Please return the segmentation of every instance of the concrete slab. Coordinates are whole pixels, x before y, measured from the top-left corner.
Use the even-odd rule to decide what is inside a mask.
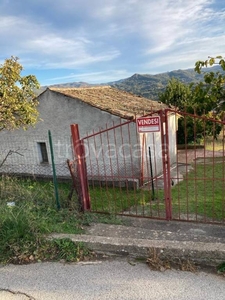
[[[157,221],[148,219],[123,217],[125,225],[118,225],[94,223],[85,228],[86,234],[79,235],[67,234],[55,234],[50,236],[53,238],[63,238],[67,237],[76,242],[81,242],[85,244],[91,249],[97,253],[113,256],[114,255],[118,256],[125,255],[136,258],[146,259],[151,256],[154,250],[157,255],[161,259],[168,260],[173,262],[182,261],[190,261],[196,264],[206,267],[214,267],[225,261],[225,227],[216,225],[161,221]]]

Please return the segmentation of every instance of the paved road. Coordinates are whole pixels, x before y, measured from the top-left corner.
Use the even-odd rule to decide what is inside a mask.
[[[29,299],[42,300],[73,300],[77,299],[88,300],[114,299],[125,300],[143,300],[147,299],[164,300],[184,300],[188,299],[193,300],[220,300],[225,298],[225,277],[215,275],[207,273],[202,273],[195,274],[187,272],[173,271],[158,272],[150,270],[146,264],[138,263],[133,266],[124,260],[107,261],[98,262],[91,264],[40,263],[36,264],[19,266],[11,265],[0,267],[0,300],[25,300]]]

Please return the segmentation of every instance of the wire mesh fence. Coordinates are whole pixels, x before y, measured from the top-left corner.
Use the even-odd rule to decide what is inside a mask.
[[[41,136],[26,136],[18,138],[17,136],[12,134],[8,137],[1,138],[0,151],[0,173],[19,175],[27,175],[35,177],[52,177],[52,166],[50,146],[48,136],[48,134]],[[53,143],[55,163],[56,168],[58,176],[67,177],[69,176],[69,173],[66,161],[67,158],[71,158],[72,153],[71,150],[71,143],[69,138],[61,137],[60,136],[56,138],[53,135]]]
[[[224,123],[220,121],[179,112],[168,110],[161,117],[161,133],[137,134],[135,120],[115,125],[90,134],[84,137],[81,141],[85,151],[86,178],[88,183],[88,191],[91,201],[91,211],[152,218],[225,224],[225,147],[224,138],[225,134]],[[52,136],[53,151],[51,152],[48,134],[41,136],[25,136],[18,140],[18,136],[10,134],[10,138],[5,137],[0,139],[0,201],[12,203],[29,199],[38,203],[45,201],[52,206],[56,206],[56,187],[59,198],[60,205],[83,210],[83,186],[78,173],[77,161],[74,155],[74,145],[72,146],[71,137],[57,134]],[[53,165],[55,169],[57,184],[55,183]],[[168,116],[172,116],[170,120]]]
[[[42,136],[28,135],[19,138],[16,134],[11,133],[9,137],[5,136],[1,137],[0,150],[0,201],[13,205],[18,202],[24,201],[43,202],[48,203],[48,206],[55,207],[59,201],[60,206],[74,207],[78,205],[78,197],[76,191],[73,193],[73,183],[70,170],[68,166],[67,160],[72,158],[72,154],[70,136],[52,136],[52,142],[53,148],[51,152],[50,141],[48,133]],[[54,181],[54,167],[55,169],[56,181]]]

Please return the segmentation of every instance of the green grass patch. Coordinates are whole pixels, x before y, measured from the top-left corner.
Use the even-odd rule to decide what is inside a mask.
[[[90,188],[91,204],[92,211],[104,212],[110,215],[120,214],[119,213],[135,215],[136,214],[140,215],[147,216],[157,217],[157,214],[164,213],[165,209],[164,196],[162,191],[156,191],[155,196],[155,200],[152,200],[153,196],[152,191],[146,188],[146,190],[142,189],[135,190],[123,188],[115,187],[109,187],[106,186],[102,187],[98,187]]]
[[[49,240],[45,237],[51,230],[49,229],[49,225],[44,218],[39,215],[39,218],[30,208],[22,206],[16,207],[0,206],[0,263],[14,263],[18,264],[42,261],[55,261],[59,260],[70,261],[77,261],[85,259],[90,256],[90,252],[83,245],[75,243],[68,239],[56,240],[58,239]]]
[[[72,199],[68,198],[71,188],[71,184],[66,182],[58,184],[60,199],[61,209],[57,211],[54,193],[54,187],[52,182],[13,178],[3,176],[0,180],[0,262],[9,263],[26,263],[39,261],[52,260],[78,261],[90,257],[91,253],[83,245],[74,243],[68,239],[56,240],[47,240],[45,236],[53,232],[62,233],[83,233],[83,225],[88,225],[94,222],[101,222],[111,224],[124,224],[116,215],[123,214],[165,218],[165,202],[164,191],[155,189],[154,201],[152,192],[147,185],[143,188],[137,190],[119,187],[99,186],[90,188],[91,204],[92,212],[83,214],[78,213],[76,194]],[[204,216],[207,220],[223,221],[225,217],[225,165],[223,157],[198,160],[193,165],[193,170],[185,175],[183,181],[171,188],[172,197],[173,217],[187,215]],[[103,214],[98,214],[94,212],[103,212]],[[9,206],[10,202],[13,206]]]
[[[61,206],[60,210],[57,209],[54,194],[54,187],[51,181],[37,181],[29,179],[20,179],[13,177],[2,176],[0,180],[0,263],[27,263],[39,261],[53,260],[76,261],[90,258],[92,255],[86,247],[79,243],[75,243],[68,239],[50,240],[46,239],[46,236],[53,232],[78,234],[84,232],[83,226],[88,225],[93,222],[98,222],[118,224],[122,223],[114,214],[106,214],[102,215],[91,213],[87,213],[83,214],[78,212],[76,195],[75,192],[71,200],[67,197],[71,191],[71,183],[66,182],[58,184]]]
[[[172,197],[173,213],[186,214],[194,214],[198,216],[202,216],[208,219],[222,221],[225,217],[225,165],[223,159],[219,157],[217,158],[210,158],[204,159],[201,163],[197,163],[193,164],[193,171],[187,173],[182,182],[172,188]]]
[[[95,211],[101,211],[110,214],[115,214],[119,212],[123,211],[129,208],[137,203],[137,192],[134,191],[130,192],[130,191],[123,188],[114,187],[97,187],[99,186],[92,188],[89,189],[91,200],[92,210]]]
[[[181,182],[171,188],[172,204],[172,210],[173,218],[186,219],[213,221],[223,222],[225,218],[225,159],[221,157],[198,159],[193,165],[193,170],[186,174]],[[112,214],[127,213],[127,214],[144,216],[165,218],[165,201],[164,190],[155,190],[155,200],[152,200],[152,194],[151,190],[141,189],[135,191],[123,188],[103,186],[105,187],[95,187],[90,189],[92,210]]]

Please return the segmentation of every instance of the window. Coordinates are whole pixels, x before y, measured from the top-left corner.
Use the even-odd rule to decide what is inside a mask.
[[[48,156],[46,144],[45,142],[41,142],[37,143],[38,145],[38,149],[40,161],[40,163],[46,163],[50,162],[48,160]]]

